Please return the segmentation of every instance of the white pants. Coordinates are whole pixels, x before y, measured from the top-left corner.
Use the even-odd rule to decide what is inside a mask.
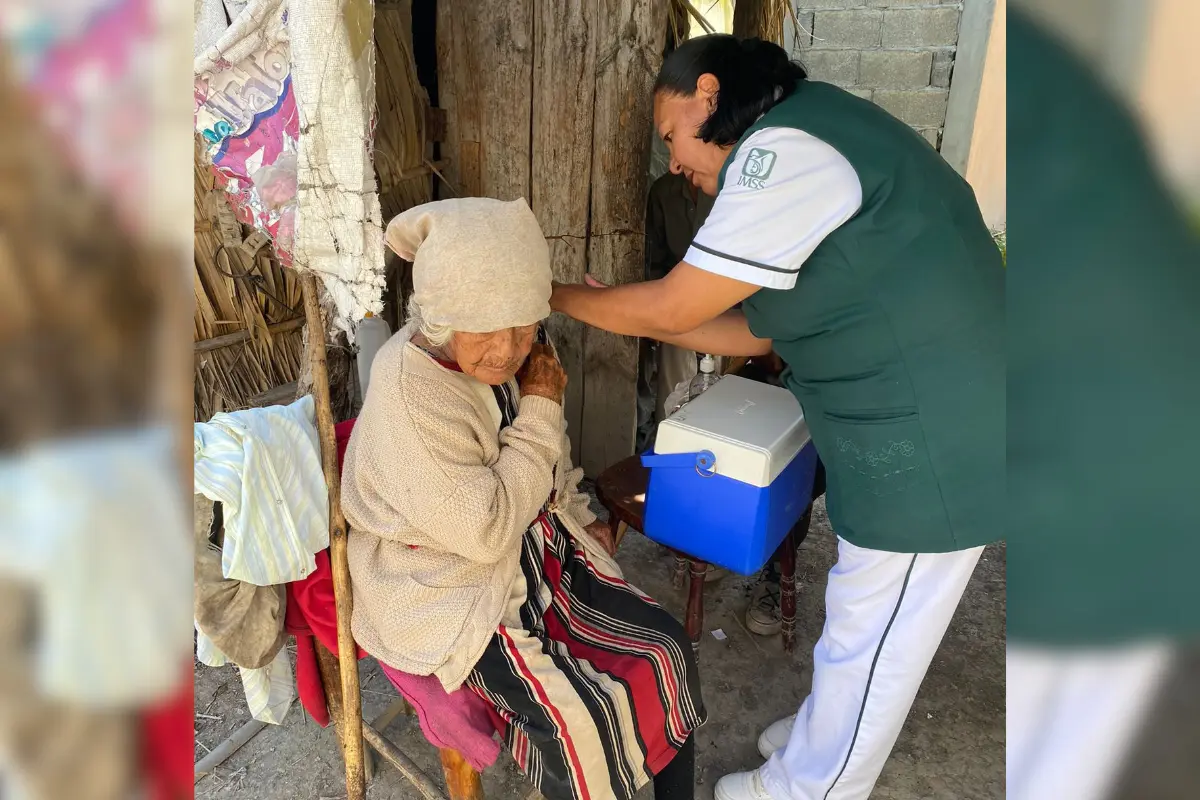
[[[1100,800],[1110,793],[1141,722],[1171,661],[1171,650],[1165,645],[1153,644],[1106,651],[1063,653],[1012,646],[1007,649],[1006,769],[1008,797],[1014,800]]]
[[[762,769],[764,784],[775,800],[861,800],[868,797],[889,755],[983,548],[940,554],[902,554],[864,549],[838,538],[838,560],[829,573],[824,630],[815,647],[811,694],[802,702],[790,740]]]

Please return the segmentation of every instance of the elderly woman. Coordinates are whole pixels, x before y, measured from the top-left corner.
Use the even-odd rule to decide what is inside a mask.
[[[544,236],[526,203],[474,198],[437,202],[411,209],[390,222],[388,246],[415,264],[410,323],[383,347],[374,361],[370,388],[346,454],[342,504],[350,525],[349,556],[355,595],[353,630],[356,640],[377,659],[402,672],[436,676],[448,692],[464,687],[484,698],[518,765],[548,800],[630,798],[653,778],[657,800],[689,800],[693,797],[694,730],[705,718],[691,645],[677,620],[622,578],[606,528],[595,521],[571,464],[562,403],[567,378],[539,326],[550,313],[551,271]]]

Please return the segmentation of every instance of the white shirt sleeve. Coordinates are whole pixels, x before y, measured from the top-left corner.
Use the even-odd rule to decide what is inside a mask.
[[[767,128],[754,133],[736,151],[726,173],[725,181],[710,213],[683,260],[703,270],[767,288],[788,289],[795,285],[800,268],[825,237],[853,216],[861,208],[862,190],[857,174],[845,157],[824,141],[793,128]]]

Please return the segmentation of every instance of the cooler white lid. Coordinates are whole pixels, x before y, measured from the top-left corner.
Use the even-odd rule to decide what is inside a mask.
[[[789,390],[735,376],[727,376],[659,425],[654,450],[656,454],[689,453],[710,450],[716,457],[716,473],[759,487],[767,487],[811,439],[799,403]]]

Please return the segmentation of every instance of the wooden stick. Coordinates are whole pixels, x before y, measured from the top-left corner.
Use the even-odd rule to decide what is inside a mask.
[[[256,407],[275,405],[284,405],[289,404],[296,399],[298,381],[291,382],[274,387],[250,399],[250,405]]]
[[[356,647],[351,630],[352,600],[347,551],[347,530],[340,504],[340,477],[326,357],[326,330],[319,302],[318,280],[315,274],[306,271],[301,278],[306,320],[318,430],[321,444],[322,463],[328,490],[330,525],[330,551],[336,606],[339,658],[341,678],[344,740],[343,753],[346,770],[347,800],[365,800],[364,744],[361,732],[363,724]]]
[[[253,719],[244,724],[200,761],[195,764],[194,771],[197,779],[207,774],[229,758],[252,738],[266,727],[267,723]]]
[[[194,353],[206,352],[230,346],[250,339],[251,335],[249,330],[242,330],[236,332],[194,342]],[[298,329],[304,326],[305,318],[296,318],[267,326],[271,334],[286,332]]]
[[[385,711],[370,722],[368,726],[377,731],[384,731],[397,717],[410,713],[411,707],[403,697],[399,697]],[[368,782],[373,782],[376,769],[376,760],[374,748],[367,747],[366,751],[365,760],[366,778]]]
[[[681,0],[689,13],[700,25],[706,34],[711,34],[716,31],[699,10],[688,0]]]
[[[340,748],[344,749],[342,691],[339,659],[319,641],[314,638],[314,642],[319,675],[326,698],[327,708],[331,720],[334,724],[336,734]]]
[[[428,800],[447,800],[446,796],[442,793],[428,776],[410,759],[400,750],[370,725],[364,724],[362,728],[362,735],[371,746],[384,758],[388,761]]]

